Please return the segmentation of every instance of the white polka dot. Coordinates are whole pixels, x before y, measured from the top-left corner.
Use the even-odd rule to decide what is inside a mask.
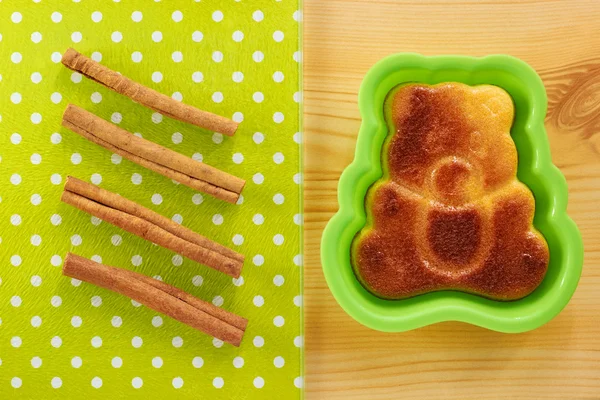
[[[11,15],[11,21],[14,23],[20,23],[22,20],[22,14],[19,12],[13,12]]]
[[[122,114],[118,112],[114,112],[111,116],[111,121],[116,124],[119,124],[121,121],[122,123]]]
[[[262,184],[264,181],[264,177],[261,173],[257,173],[253,175],[252,179],[255,184]]]
[[[41,73],[37,72],[33,72],[30,78],[33,83],[37,84],[41,82],[42,81],[42,77]]]
[[[276,71],[273,75],[273,80],[278,83],[282,82],[284,79],[284,74],[280,71]]]
[[[217,22],[221,22],[223,20],[224,16],[222,11],[221,11],[218,10],[213,12],[212,17],[213,21]]]
[[[93,255],[91,258],[91,260],[98,263],[102,263],[102,257],[98,255]],[[97,224],[93,222],[95,225]]]
[[[285,281],[284,277],[281,275],[277,275],[273,278],[273,282],[275,286],[279,286],[278,287],[283,285]]]
[[[281,194],[279,193],[273,196],[273,201],[276,205],[280,205],[284,203],[284,196]]]
[[[200,194],[195,194],[192,196],[192,200],[193,204],[198,205],[202,203],[203,201],[203,196]]]
[[[12,255],[10,259],[11,266],[12,265],[16,267],[20,266],[22,262],[22,258],[18,255]],[[13,225],[17,225],[19,224],[15,224],[13,223]],[[11,223],[13,222],[11,218]],[[20,220],[19,223],[20,225]]]
[[[238,152],[239,153],[234,153],[232,157],[232,161],[236,164],[240,164],[243,162],[244,158],[243,154]]]
[[[283,113],[279,112],[275,112],[273,116],[273,119],[275,123],[279,123],[283,122],[284,118],[284,117]]]
[[[243,236],[239,234],[235,234],[232,239],[233,244],[237,246],[242,245],[244,241],[244,237]]]
[[[30,119],[33,124],[38,124],[42,121],[42,117],[40,113],[32,113]]]
[[[181,102],[183,99],[183,94],[177,91],[173,93],[171,97],[175,100]]]
[[[71,319],[71,325],[75,328],[79,328],[82,324],[82,318],[79,316],[73,316]],[[59,305],[63,302],[62,301],[61,299]],[[57,296],[56,296],[54,297],[58,297],[59,300],[61,298]]]
[[[123,37],[122,33],[118,31],[116,31],[111,34],[111,40],[116,43],[118,43],[122,41]]]
[[[151,199],[152,203],[156,205],[160,205],[163,201],[163,199],[161,195],[156,193],[152,195]]]
[[[264,300],[263,296],[259,295],[258,295],[253,298],[253,304],[257,307],[262,307],[264,304]]]
[[[261,10],[257,10],[253,12],[252,16],[253,20],[257,22],[261,22],[264,18],[264,14]]]
[[[284,325],[285,321],[283,317],[281,316],[277,316],[273,319],[273,323],[276,327],[280,327]]]
[[[102,298],[99,296],[93,296],[91,299],[91,305],[94,307],[98,307],[102,305]]]
[[[31,40],[32,42],[37,44],[38,43],[42,40],[42,34],[39,32],[33,32],[31,35]]]
[[[264,379],[261,377],[256,377],[255,379],[254,377],[253,384],[254,386],[259,389],[263,388],[265,383]]]
[[[13,307],[20,307],[22,303],[22,300],[20,296],[12,296],[10,302]]]
[[[71,39],[74,43],[78,43],[81,42],[82,38],[82,33],[80,32],[73,32],[71,35]]]
[[[224,381],[222,377],[215,377],[212,382],[214,387],[218,389],[221,389],[224,385]]]
[[[11,346],[15,348],[19,348],[22,344],[22,340],[20,337],[16,336],[11,338]]]
[[[253,263],[257,266],[262,266],[264,263],[264,258],[262,255],[258,254],[253,257]]]
[[[22,98],[21,94],[17,92],[11,94],[10,99],[13,104],[18,104],[21,102]]]
[[[30,281],[31,285],[35,287],[39,287],[42,283],[42,279],[39,275],[35,275],[33,276],[32,276]]]
[[[133,388],[137,389],[141,388],[143,384],[143,380],[139,377],[134,377],[132,380],[132,384]]]
[[[172,384],[175,389],[179,389],[183,386],[184,382],[182,378],[181,377],[177,377],[172,380]]]
[[[91,59],[97,62],[101,62],[102,60],[102,54],[99,52],[93,52],[91,56]]]
[[[62,178],[60,174],[55,173],[51,175],[50,179],[52,184],[57,185],[58,185],[62,182]]]
[[[142,12],[138,11],[134,11],[131,16],[131,19],[135,22],[139,22],[142,20],[143,16]]]
[[[101,337],[97,336],[94,336],[91,340],[91,344],[94,348],[98,348],[102,346],[102,341]]]
[[[194,31],[192,34],[192,40],[195,42],[201,42],[203,39],[203,33],[199,31]]]
[[[58,348],[61,347],[62,343],[62,339],[58,336],[54,336],[51,340],[51,344],[54,348]]]
[[[255,336],[253,339],[253,343],[255,347],[260,348],[264,346],[264,338],[260,336]]]
[[[82,361],[81,357],[77,356],[76,356],[71,359],[71,364],[73,368],[80,368],[82,365]]]
[[[295,306],[300,307],[302,306],[303,302],[303,300],[302,295],[298,295],[294,297],[293,302]]]
[[[241,123],[243,121],[244,117],[242,113],[240,112],[235,112],[232,117],[232,120],[236,122]]]
[[[177,63],[181,62],[183,60],[183,56],[181,52],[182,51],[176,51],[172,53],[172,60]]]
[[[264,221],[264,216],[261,214],[255,214],[252,219],[253,223],[257,225],[262,225]]]
[[[50,261],[53,266],[58,266],[62,264],[62,258],[58,255],[53,255]],[[57,223],[56,225],[58,225]],[[60,219],[60,216],[59,217]]]
[[[59,296],[53,296],[51,299],[51,305],[54,307],[59,307],[62,303],[62,298]],[[73,319],[72,322],[73,324]]]
[[[224,219],[222,215],[220,214],[216,214],[212,216],[212,221],[214,225],[220,225],[223,223]]]
[[[142,61],[143,57],[142,53],[138,51],[136,51],[132,53],[131,58],[133,62],[138,63]]]
[[[177,336],[172,339],[172,343],[173,347],[178,348],[182,347],[183,343],[183,339],[181,337]]]
[[[212,137],[212,141],[217,144],[221,144],[223,141],[223,135],[219,133],[214,133]]]
[[[296,266],[302,266],[303,264],[303,259],[302,255],[298,254],[299,255],[294,256],[293,261]]]
[[[53,12],[51,15],[51,20],[55,23],[59,23],[62,19],[62,14],[58,12]]]
[[[222,52],[218,51],[214,51],[212,54],[212,58],[214,62],[218,62],[218,63],[222,62],[224,57]]]
[[[200,357],[196,356],[198,357],[194,357],[192,361],[192,365],[196,368],[201,368],[204,364],[204,360]]]
[[[283,32],[278,30],[273,33],[273,38],[276,42],[280,42],[283,41],[284,37],[284,33]]]
[[[264,100],[264,94],[261,92],[255,92],[252,97],[255,102],[258,103],[262,103]],[[257,134],[259,133],[255,133],[255,135]]]
[[[293,57],[294,61],[298,62],[302,62],[302,52],[300,51],[296,51],[295,53],[294,51]]]
[[[62,95],[61,94],[57,92],[53,92],[50,97],[52,102],[52,103],[56,104],[60,103],[62,99]],[[57,132],[56,134],[58,134]]]
[[[242,82],[244,78],[244,74],[242,72],[238,71],[237,71],[232,74],[232,80],[237,83],[238,83]]]
[[[161,357],[154,357],[151,362],[153,367],[156,368],[161,368],[163,364],[163,361]]]
[[[298,10],[295,10],[293,14],[293,19],[298,22],[302,21],[303,19],[302,11]]]
[[[32,327],[36,328],[42,325],[42,320],[39,316],[35,316],[31,319],[30,323],[31,322]]]
[[[152,73],[152,81],[156,83],[158,83],[162,81],[163,77],[162,73],[158,71],[156,71]]]
[[[214,92],[212,96],[212,98],[213,102],[217,103],[221,103],[223,101],[224,97],[222,93],[220,92]]]
[[[80,235],[76,234],[74,235],[72,235],[70,239],[71,243],[73,246],[77,246],[81,245],[82,241],[82,237]]]
[[[199,83],[203,81],[203,76],[202,72],[197,71],[192,74],[192,79],[195,83]]]
[[[21,135],[18,133],[13,133],[10,138],[12,144],[13,144],[17,145],[21,143],[22,139]]]
[[[182,256],[178,255],[174,255],[172,258],[172,264],[175,266],[180,266],[182,264],[183,260]]]
[[[284,358],[280,356],[278,356],[274,358],[274,362],[273,362],[275,367],[277,368],[281,368],[284,366],[285,362]]]
[[[241,42],[244,38],[244,35],[242,31],[236,30],[232,35],[232,37],[233,41],[237,42]]]
[[[243,285],[244,284],[244,280],[243,276],[241,276],[237,278],[232,278],[232,283],[235,285],[233,286],[239,287]]]
[[[192,280],[193,285],[197,287],[202,285],[203,283],[203,277],[198,275],[197,275],[193,277]]]
[[[101,387],[102,385],[102,379],[99,377],[94,377],[91,381],[92,388],[93,387],[97,389]]]
[[[62,379],[59,377],[53,377],[51,380],[51,386],[55,389],[57,389],[61,387],[62,385]]]
[[[141,255],[134,255],[131,260],[132,265],[136,266],[136,267],[141,265],[143,260]]]
[[[93,22],[97,23],[101,21],[102,19],[102,13],[99,11],[95,11],[91,14],[91,18]]]
[[[253,60],[256,62],[262,62],[264,59],[264,54],[260,51],[255,51],[252,56]]]
[[[12,174],[10,178],[10,182],[14,185],[19,185],[22,181],[22,179],[20,175],[16,173],[14,174]]]
[[[78,280],[79,279],[72,278],[71,281],[72,286],[77,287],[79,287],[80,286],[82,281]]]
[[[120,368],[123,364],[123,362],[121,358],[119,357],[114,357],[111,361],[111,366],[112,364],[113,368]]]
[[[21,387],[22,386],[22,382],[21,378],[17,377],[13,377],[11,380],[11,385],[12,387],[17,389]]]
[[[79,83],[82,81],[83,75],[78,72],[73,72],[71,75],[71,81],[74,83]]]
[[[156,112],[152,114],[152,122],[157,124],[161,122],[162,122],[163,118],[162,114]]]
[[[142,346],[143,342],[142,338],[138,336],[136,336],[132,338],[132,342],[131,343],[134,348],[138,348]]]
[[[182,21],[183,17],[183,15],[181,11],[177,10],[173,12],[171,17],[174,22],[178,22]]]
[[[276,234],[273,238],[273,240],[274,244],[279,246],[279,245],[283,244],[284,240],[284,239],[283,235],[279,234]]]
[[[163,322],[163,320],[161,316],[154,316],[151,322],[154,327],[158,327],[162,326]]]
[[[153,41],[157,43],[160,42],[161,42],[163,37],[162,32],[158,31],[154,31],[151,36]]]
[[[21,216],[18,214],[13,214],[10,219],[11,224],[15,226],[17,226],[21,224],[22,220]]]

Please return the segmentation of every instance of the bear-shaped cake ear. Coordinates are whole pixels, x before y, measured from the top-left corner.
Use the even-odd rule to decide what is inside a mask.
[[[384,148],[383,166],[389,179],[376,182],[369,190],[366,203],[369,224],[355,237],[352,248],[352,262],[359,280],[373,293],[383,298],[401,298],[438,290],[461,290],[496,299],[508,300],[523,297],[535,289],[544,277],[549,257],[547,245],[542,235],[533,228],[534,201],[530,190],[516,179],[517,153],[510,134],[513,117],[513,101],[502,89],[491,86],[471,86],[455,83],[432,85],[410,84],[395,88],[386,99],[385,112],[391,132]]]

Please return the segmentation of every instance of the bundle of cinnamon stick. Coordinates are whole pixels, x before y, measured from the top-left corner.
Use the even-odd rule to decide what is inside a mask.
[[[63,267],[63,274],[124,295],[156,311],[169,316],[192,327],[235,346],[239,346],[245,331],[248,321],[245,319],[199,299],[175,287],[149,277],[127,270],[104,265],[68,252]]]
[[[138,236],[236,278],[240,277],[244,256],[136,203],[121,196],[75,178],[68,177],[61,197],[62,201]],[[64,112],[62,124],[83,137],[133,162],[192,188],[231,203],[236,203],[245,184],[244,180],[134,135],[70,103]],[[134,272],[102,265],[70,253],[66,256],[63,268],[64,275],[83,280],[122,294],[193,327],[236,346],[240,345],[248,321],[194,297],[172,286]],[[231,136],[237,129],[238,124],[223,117],[185,105],[129,79],[82,55],[73,49],[68,49],[61,60],[64,65],[135,101],[170,117]]]

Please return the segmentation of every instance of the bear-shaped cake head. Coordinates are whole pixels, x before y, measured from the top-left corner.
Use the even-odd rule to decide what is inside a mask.
[[[444,83],[433,86],[422,84],[401,85],[390,92],[384,105],[386,121],[390,131],[382,152],[383,177],[370,188],[366,198],[367,224],[354,239],[352,247],[352,264],[359,279],[368,290],[381,298],[396,299],[439,290],[460,290],[499,300],[511,300],[523,297],[530,293],[541,283],[547,268],[549,257],[548,247],[543,237],[532,225],[535,203],[530,190],[517,179],[517,151],[509,132],[514,118],[512,98],[503,90],[491,85],[470,86],[459,83]]]

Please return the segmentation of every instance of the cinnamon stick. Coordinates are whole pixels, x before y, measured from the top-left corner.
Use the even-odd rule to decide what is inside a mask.
[[[134,101],[172,118],[230,136],[234,135],[238,127],[238,123],[224,117],[186,105],[130,79],[81,54],[70,47],[64,54],[62,58],[63,65],[101,84],[114,91],[130,98]]]
[[[244,180],[203,163],[199,162],[152,142],[134,135],[77,106],[69,104],[63,114],[62,125],[89,140],[119,155],[169,178],[173,179],[185,185],[231,203],[236,203],[245,184]]]
[[[236,278],[240,276],[244,260],[244,256],[226,247],[211,241],[205,237],[194,232],[155,212],[114,193],[69,176],[66,181],[64,191],[61,197],[62,201],[105,221],[149,241],[178,253],[190,259],[218,270]]]
[[[199,299],[177,288],[149,277],[131,271],[104,265],[68,252],[65,258],[63,269],[63,275],[81,280],[124,295],[156,311],[164,314],[201,331],[235,346],[239,346],[243,337],[248,321],[245,319]]]

